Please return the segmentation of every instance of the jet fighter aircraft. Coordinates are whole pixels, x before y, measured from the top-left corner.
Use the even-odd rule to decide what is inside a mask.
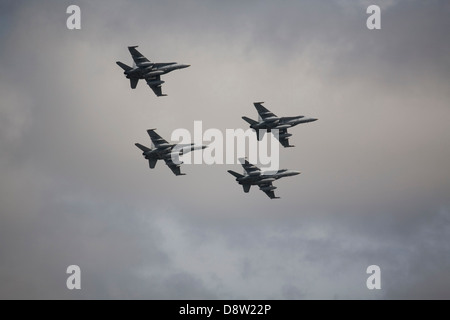
[[[180,166],[182,163],[178,158],[179,156],[191,151],[204,149],[208,146],[195,146],[193,143],[189,144],[170,144],[155,132],[156,129],[149,129],[147,131],[149,135],[152,142],[153,148],[149,148],[138,143],[135,143],[136,146],[143,151],[142,155],[149,161],[149,165],[152,170],[154,168],[158,160],[164,160],[166,164],[172,171],[176,176],[185,175],[185,174],[180,172]],[[177,161],[173,162],[174,157]]]
[[[275,196],[274,191],[277,187],[273,186],[272,182],[281,178],[300,174],[300,172],[292,170],[282,169],[273,174],[264,174],[259,168],[254,165],[250,163],[245,159],[239,159],[244,169],[244,175],[238,173],[231,170],[228,170],[229,173],[236,177],[236,181],[243,186],[244,193],[248,193],[252,185],[256,185],[271,199],[277,199],[280,198]]]
[[[161,76],[175,70],[186,68],[191,65],[179,64],[175,62],[163,63],[157,63],[151,62],[136,49],[139,46],[130,46],[128,48],[134,62],[133,67],[131,67],[119,61],[115,62],[124,70],[124,74],[130,81],[130,85],[132,89],[135,89],[138,83],[139,79],[145,79],[147,83],[157,96],[167,96],[163,94],[161,86],[165,82],[161,80]]]
[[[305,118],[304,116],[282,117],[278,117],[267,109],[262,106],[263,102],[255,102],[254,105],[259,115],[259,121],[256,121],[245,116],[241,118],[250,124],[250,128],[254,129],[256,132],[258,140],[262,139],[266,129],[270,133],[272,129],[279,129],[279,134],[278,138],[280,143],[285,147],[293,147],[293,145],[290,145],[288,138],[293,135],[289,133],[288,134],[287,129],[302,123],[312,122],[318,120],[314,118]],[[262,130],[261,132],[258,130]]]

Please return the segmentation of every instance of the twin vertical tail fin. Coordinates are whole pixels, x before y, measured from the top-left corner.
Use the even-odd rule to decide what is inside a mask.
[[[135,143],[135,146],[142,150],[144,152],[151,151],[151,149],[138,143]]]
[[[117,61],[116,64],[121,67],[124,71],[124,74],[127,75],[127,79],[129,77],[128,75],[128,71],[132,69],[134,69],[133,68],[119,61]],[[132,89],[135,89],[138,83],[139,79],[137,78],[130,78],[130,85]]]
[[[234,171],[230,170],[228,170],[228,172],[237,178],[239,178],[244,177],[244,176]]]
[[[244,177],[244,175],[242,175],[234,171],[230,170],[227,171],[238,179]],[[243,184],[243,189],[245,193],[248,193],[250,189],[251,185],[249,184]]]
[[[133,68],[119,61],[117,61],[116,64],[120,66],[124,71],[127,71],[132,69]]]
[[[242,119],[249,123],[251,125],[258,123],[258,122],[245,116],[243,116]]]

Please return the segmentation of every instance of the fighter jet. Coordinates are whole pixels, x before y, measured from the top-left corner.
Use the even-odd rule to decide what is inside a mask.
[[[149,135],[152,142],[152,148],[149,148],[138,143],[135,143],[136,146],[143,151],[142,155],[149,161],[149,166],[152,170],[154,168],[158,160],[164,160],[166,164],[172,171],[176,176],[185,175],[185,174],[180,172],[180,165],[183,163],[179,160],[179,156],[191,151],[204,149],[208,146],[195,146],[193,143],[189,144],[170,144],[155,132],[156,129],[149,129],[147,131]],[[175,159],[175,162],[172,160]]]
[[[284,117],[278,117],[267,109],[262,106],[263,102],[255,102],[254,105],[259,115],[259,121],[256,121],[244,116],[241,118],[250,124],[250,128],[254,129],[256,132],[258,140],[262,140],[265,130],[270,133],[272,129],[279,129],[279,134],[278,138],[280,143],[285,147],[295,147],[289,144],[288,138],[293,135],[289,133],[288,134],[287,129],[302,123],[312,122],[318,120],[314,118],[305,118],[304,116]]]
[[[161,85],[165,82],[160,79],[161,75],[166,74],[172,71],[189,67],[191,65],[179,64],[175,62],[163,63],[157,63],[151,62],[136,49],[139,46],[130,46],[128,48],[134,62],[132,67],[129,66],[119,61],[115,62],[124,70],[124,74],[130,81],[130,85],[132,89],[135,89],[138,83],[139,79],[145,79],[147,83],[157,96],[166,96],[162,91]]]
[[[239,159],[244,169],[244,176],[238,173],[231,170],[228,170],[229,173],[236,177],[236,181],[243,186],[244,193],[248,193],[252,185],[256,185],[271,199],[277,199],[280,198],[275,196],[274,191],[277,187],[273,186],[272,182],[281,178],[300,174],[300,172],[292,170],[282,169],[273,174],[264,174],[259,168],[254,165],[250,163],[245,159]]]

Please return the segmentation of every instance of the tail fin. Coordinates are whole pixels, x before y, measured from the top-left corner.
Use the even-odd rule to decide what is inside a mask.
[[[119,61],[117,61],[116,64],[120,66],[124,71],[128,71],[129,70],[133,68]]]
[[[151,151],[151,149],[149,149],[149,148],[138,143],[135,143],[136,146],[144,152],[149,151]]]
[[[230,170],[228,170],[228,172],[237,178],[239,178],[244,177],[244,176],[234,171]]]
[[[150,169],[151,169],[155,168],[157,161],[157,159],[155,159],[151,158],[150,160],[149,158],[149,165]]]
[[[242,119],[249,123],[251,125],[258,123],[258,122],[245,116],[243,116]]]
[[[260,141],[262,140],[266,131],[269,132],[270,132],[269,130],[259,129],[254,129],[256,133],[257,137],[257,140]]]
[[[138,83],[139,79],[137,78],[130,78],[130,85],[132,89],[135,89]]]

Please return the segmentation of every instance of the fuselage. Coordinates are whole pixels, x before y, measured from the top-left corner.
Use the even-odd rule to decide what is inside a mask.
[[[149,149],[148,151],[144,151],[142,155],[143,155],[145,159],[156,159],[160,160],[165,159],[169,159],[173,157],[177,157],[186,153],[196,150],[201,150],[206,148],[207,146],[202,145],[198,146],[194,145],[189,145],[183,146],[172,144],[166,143],[168,144],[160,144],[157,148]]]
[[[282,169],[273,174],[265,174],[260,171],[253,172],[242,177],[236,178],[239,184],[248,184],[253,185],[268,184],[274,181],[284,177],[292,176],[300,174],[300,172],[295,170]]]
[[[169,73],[172,71],[189,67],[191,65],[179,64],[174,62],[164,63],[153,63],[147,62],[140,65],[141,66],[136,66],[131,69],[124,72],[126,78],[145,79],[154,77]]]
[[[166,146],[161,146],[157,148],[151,149],[147,151],[143,152],[143,157],[144,155],[145,159],[163,159],[167,157],[167,156],[171,154],[172,149],[174,145],[169,145],[169,144]]]
[[[256,130],[261,129],[271,130],[272,129],[280,129],[278,130],[287,129],[293,127],[301,123],[304,123],[316,121],[318,119],[312,118],[306,118],[303,116],[298,116],[294,117],[269,117],[265,119],[251,125],[250,127]]]

